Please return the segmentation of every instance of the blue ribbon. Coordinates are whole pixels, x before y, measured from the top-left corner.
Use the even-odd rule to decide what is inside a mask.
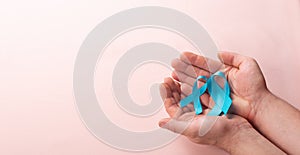
[[[210,76],[210,78],[206,78],[205,76],[198,76],[193,86],[192,92],[193,93],[188,96],[180,101],[180,106],[182,107],[186,106],[193,101],[194,105],[195,113],[198,115],[202,113],[202,109],[201,105],[200,96],[204,94],[207,89],[210,96],[211,96],[215,103],[215,105],[212,110],[207,114],[210,116],[219,116],[223,111],[224,115],[226,115],[231,105],[232,101],[230,97],[230,88],[225,76],[223,72],[217,71],[219,72],[217,72]],[[218,76],[224,79],[224,88],[223,88],[216,82],[215,77]],[[206,82],[202,87],[198,88],[198,82],[201,78],[202,79],[206,81]]]

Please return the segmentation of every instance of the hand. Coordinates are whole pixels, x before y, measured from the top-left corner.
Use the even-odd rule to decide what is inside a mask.
[[[181,97],[179,96],[185,97],[184,93],[188,92],[182,92],[181,85],[177,82],[170,78],[166,78],[160,88],[161,95],[167,112],[169,114],[170,118],[163,119],[159,122],[159,126],[172,131],[176,133],[182,134],[189,138],[193,142],[200,144],[214,145],[232,154],[253,154],[253,150],[255,150],[255,154],[282,154],[284,153],[256,131],[250,124],[247,120],[241,117],[236,115],[228,114],[225,116],[206,116],[205,114],[208,112],[209,108],[203,106],[203,113],[199,115],[195,115],[195,111],[191,103],[187,107],[181,108],[178,105]],[[203,102],[208,103],[208,97],[209,96],[205,95],[199,99]]]
[[[172,63],[173,68],[175,69],[172,74],[173,78],[180,82],[181,82],[181,90],[185,90],[188,96],[191,92],[193,83],[198,75],[209,76],[213,73],[219,70],[224,71],[232,91],[231,93],[232,103],[228,113],[236,114],[245,118],[262,134],[281,149],[290,154],[299,154],[300,150],[297,144],[295,143],[298,139],[296,138],[300,136],[299,127],[300,129],[300,114],[299,110],[295,108],[285,101],[277,97],[268,90],[262,73],[257,63],[254,59],[234,53],[224,52],[218,54],[219,58],[223,63],[191,53],[186,52],[181,55],[179,59],[175,59]],[[212,108],[213,106],[212,101],[204,101],[202,105]]]
[[[160,88],[161,95],[167,112],[169,114],[170,118],[163,119],[159,122],[159,126],[170,130],[176,133],[182,134],[189,138],[192,141],[196,143],[201,144],[215,145],[222,148],[226,150],[226,146],[228,146],[229,141],[231,141],[235,134],[242,129],[248,129],[253,127],[246,120],[240,117],[235,115],[219,116],[205,116],[209,110],[207,107],[203,107],[203,113],[199,115],[195,115],[195,112],[192,104],[190,104],[186,107],[180,108],[178,105],[181,97],[179,96],[185,97],[185,95],[181,94],[180,84],[172,79],[170,78],[166,78]],[[202,101],[208,102],[208,96],[201,97]]]
[[[233,100],[232,106],[229,112],[242,116],[250,121],[254,121],[258,108],[259,110],[260,103],[264,96],[269,93],[262,73],[256,61],[252,58],[244,56],[234,53],[226,52],[222,52],[218,54],[219,58],[223,64],[217,61],[194,54],[193,53],[185,52],[180,57],[180,59],[175,59],[172,63],[172,65],[175,70],[172,74],[173,78],[181,82],[184,87],[181,88],[187,92],[191,92],[193,83],[197,76],[202,75],[209,77],[210,75],[218,70],[223,70],[227,78],[231,88],[231,96]],[[211,108],[214,105],[211,105],[207,102],[203,102],[203,104]]]

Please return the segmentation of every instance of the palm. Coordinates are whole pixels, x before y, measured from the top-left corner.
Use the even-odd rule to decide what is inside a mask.
[[[230,66],[226,66],[226,74],[231,87],[233,93],[237,96],[243,98],[247,100],[252,100],[256,98],[258,96],[254,96],[255,94],[259,94],[258,92],[262,90],[266,89],[265,82],[261,72],[257,65],[255,61],[248,59],[250,60],[245,60],[238,68]]]

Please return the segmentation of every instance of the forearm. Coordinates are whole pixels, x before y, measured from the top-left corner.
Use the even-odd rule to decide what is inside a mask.
[[[283,150],[289,154],[300,154],[300,150],[298,141],[300,136],[300,131],[299,133],[300,125],[300,111],[295,108],[285,101],[268,92],[264,98],[257,104],[260,104],[253,121],[254,126],[265,136],[275,144]]]
[[[226,142],[229,144],[225,146],[223,146],[223,149],[233,155],[250,155],[254,154],[259,155],[271,154],[274,155],[285,154],[283,151],[278,148],[264,137],[258,133],[255,129],[251,128],[247,129],[244,129],[237,132],[230,138],[230,142]]]

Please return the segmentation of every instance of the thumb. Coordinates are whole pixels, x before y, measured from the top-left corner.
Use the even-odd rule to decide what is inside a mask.
[[[173,119],[169,118],[165,118],[159,121],[159,126],[162,128],[167,129],[175,133],[186,135],[190,122],[186,121],[180,121]]]
[[[165,119],[161,119],[159,122],[159,127],[164,128],[164,127],[166,124],[168,122],[172,119],[169,118],[163,118]]]
[[[227,65],[232,66],[238,68],[241,64],[247,57],[241,55],[236,53],[230,52],[219,52],[218,55],[218,59],[219,57],[220,61]]]

